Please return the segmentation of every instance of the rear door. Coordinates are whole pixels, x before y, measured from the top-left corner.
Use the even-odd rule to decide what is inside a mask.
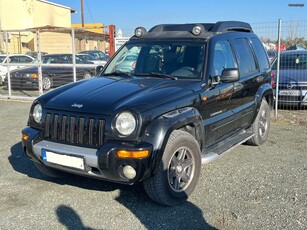
[[[234,83],[234,91],[231,99],[230,106],[237,119],[234,123],[234,126],[241,128],[246,128],[250,124],[253,114],[255,110],[255,97],[257,93],[258,89],[263,83],[263,77],[260,71],[258,63],[255,60],[255,56],[253,51],[251,47],[251,42],[248,38],[241,36],[243,37],[235,37],[232,41],[238,62],[239,71],[240,75],[240,80]]]

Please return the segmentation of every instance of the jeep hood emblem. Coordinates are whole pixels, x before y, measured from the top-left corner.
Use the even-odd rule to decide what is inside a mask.
[[[70,106],[72,107],[79,108],[79,109],[83,107],[83,104],[79,104],[75,103]]]

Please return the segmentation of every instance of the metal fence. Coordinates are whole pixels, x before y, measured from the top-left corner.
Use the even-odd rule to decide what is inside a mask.
[[[44,27],[26,30],[19,30],[1,31],[0,38],[0,98],[7,98],[27,100],[32,100],[48,91],[56,87],[72,82],[98,75],[101,71],[107,60],[107,56],[102,55],[108,49],[109,39],[108,31],[94,32],[90,30],[66,28]],[[90,51],[96,58],[91,55],[78,53],[85,51]]]
[[[251,23],[254,32],[259,36],[268,52],[271,61],[276,60],[272,65],[273,72],[272,81],[276,98],[276,113],[278,109],[290,109],[295,108],[306,109],[307,101],[307,56],[303,52],[298,50],[307,48],[307,21],[282,21],[280,20],[275,22]],[[0,98],[7,98],[32,99],[50,90],[50,88],[55,87],[95,75],[99,69],[97,69],[98,64],[84,65],[78,64],[75,58],[69,63],[60,65],[42,62],[43,56],[38,55],[38,59],[36,64],[24,64],[8,62],[0,63],[1,75],[4,82],[0,87]],[[89,31],[82,31],[71,29],[66,30],[54,28],[44,28],[44,30],[40,29],[28,31],[2,31],[2,36],[0,36],[0,51],[4,51],[7,56],[10,53],[25,53],[27,49],[36,50],[40,55],[42,52],[55,53],[70,53],[74,58],[78,52],[84,50],[99,50],[106,51],[108,48],[108,38],[105,33],[98,35]],[[58,67],[57,77],[50,79],[45,77],[47,72],[48,67],[53,68]],[[22,72],[22,69],[12,70],[22,66],[27,67],[32,66],[36,71],[22,74],[16,76],[16,72]],[[134,29],[121,29],[120,34],[124,37],[130,37],[133,33]],[[290,51],[284,52],[289,49],[297,51],[288,57],[284,56]],[[14,41],[20,41],[16,45]]]

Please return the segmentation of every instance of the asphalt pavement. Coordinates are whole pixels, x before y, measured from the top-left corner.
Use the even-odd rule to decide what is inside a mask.
[[[21,130],[26,124],[30,107],[30,102],[21,102],[0,100],[0,229],[110,229],[251,229],[307,229],[307,128],[305,124],[288,121],[276,121],[272,124],[269,139],[265,144],[259,147],[254,147],[243,145],[213,162],[202,167],[201,176],[197,187],[190,199],[182,205],[175,207],[165,207],[152,202],[147,196],[141,185],[129,186],[121,185],[98,180],[74,176],[63,179],[51,179],[40,174],[35,168],[32,162],[23,153],[21,145]],[[307,115],[307,110],[302,112]]]

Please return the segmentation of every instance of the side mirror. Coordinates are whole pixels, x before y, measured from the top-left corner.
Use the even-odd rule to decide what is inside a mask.
[[[239,80],[240,79],[239,72],[237,68],[225,68],[227,69],[223,69],[220,79],[221,82],[228,83],[235,82]]]

